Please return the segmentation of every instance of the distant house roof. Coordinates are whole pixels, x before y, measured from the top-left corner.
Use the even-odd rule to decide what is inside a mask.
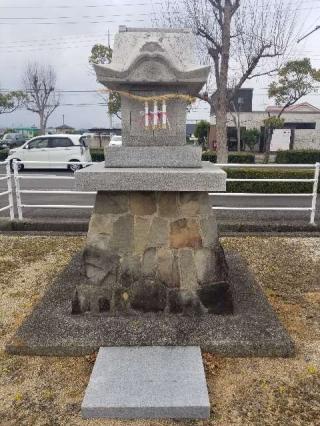
[[[233,98],[230,102],[228,106],[228,112],[233,112],[237,111],[240,112],[252,112],[253,110],[253,93],[254,89],[252,88],[240,88],[235,94]],[[213,105],[211,109],[210,116],[215,115],[215,110]],[[230,94],[232,89],[228,89],[228,97]]]
[[[102,128],[94,127],[96,128],[92,128],[88,129],[88,132],[93,133],[98,133],[107,134],[107,135],[112,133],[119,134],[120,136],[121,132],[121,128]]]
[[[293,105],[285,109],[284,113],[294,113],[298,112],[302,113],[306,112],[313,113],[320,113],[320,109],[314,106],[307,102],[303,102],[305,103],[301,103]],[[274,113],[278,113],[282,110],[283,106],[268,106],[266,109],[267,112]]]
[[[65,130],[70,130],[74,129],[74,128],[65,124],[60,125],[62,126],[57,126],[57,129],[62,130],[60,129]]]

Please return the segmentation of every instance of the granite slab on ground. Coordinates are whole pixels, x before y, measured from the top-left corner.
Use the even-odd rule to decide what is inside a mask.
[[[226,356],[290,356],[294,354],[293,344],[254,278],[247,265],[238,254],[226,253],[229,270],[230,283],[233,301],[233,314],[222,316],[212,314],[192,317],[170,314],[146,314],[124,317],[108,316],[108,314],[97,314],[71,315],[71,300],[75,287],[81,279],[81,256],[79,252],[73,259],[65,270],[56,278],[32,313],[18,329],[15,335],[7,344],[6,349],[9,353],[16,354],[69,356],[79,356],[89,354],[104,346],[200,346],[202,350]]]
[[[155,347],[120,347],[100,348],[90,379],[81,408],[82,416],[87,419],[100,418],[143,419],[172,418],[185,419],[205,419],[210,417],[210,406],[200,347]]]

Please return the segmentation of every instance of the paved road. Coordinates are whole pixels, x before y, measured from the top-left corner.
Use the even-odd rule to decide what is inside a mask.
[[[218,220],[225,222],[275,222],[288,223],[295,222],[308,223],[310,216],[310,212],[279,211],[264,211],[260,212],[252,211],[217,211]],[[248,206],[257,207],[261,206],[272,207],[307,207],[311,205],[311,197],[261,197],[257,198],[249,197],[234,197],[212,196],[212,202],[214,206],[233,206],[244,207]],[[56,170],[52,171],[33,171],[30,170],[21,172],[23,177],[31,176],[31,179],[21,180],[21,189],[50,190],[74,190],[74,179],[64,179],[65,177],[72,178],[73,174],[69,172]],[[59,194],[49,195],[22,194],[22,200],[23,204],[53,204],[94,205],[95,195],[63,195]],[[22,211],[25,218],[49,219],[58,221],[65,218],[77,220],[89,219],[91,213],[91,209],[57,209],[27,208]],[[44,180],[38,179],[43,174],[58,177],[59,179]],[[0,197],[0,208],[7,204],[7,197]],[[320,223],[320,196],[319,198],[316,218]],[[6,181],[0,181],[0,192],[6,190]],[[8,212],[0,212],[1,217],[8,216]],[[0,173],[3,177],[4,170],[2,167]]]

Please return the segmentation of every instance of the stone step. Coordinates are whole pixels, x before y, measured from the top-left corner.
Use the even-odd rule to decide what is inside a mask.
[[[210,415],[210,406],[200,347],[155,347],[106,347],[100,348],[85,395],[81,409],[82,415],[85,419],[102,418],[135,419],[157,419],[164,418],[187,419],[207,419]]]

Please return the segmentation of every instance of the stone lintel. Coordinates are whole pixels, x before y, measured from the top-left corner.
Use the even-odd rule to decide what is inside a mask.
[[[210,406],[200,347],[153,347],[101,347],[84,397],[81,409],[84,418],[153,419],[167,418],[190,419],[208,419],[210,415]]]
[[[163,146],[135,147],[124,146],[120,147],[105,147],[105,167],[118,168],[141,167],[146,168],[150,167],[183,168],[201,168],[201,160],[202,148],[193,146],[173,146],[167,147]]]
[[[202,168],[108,168],[101,162],[75,172],[76,189],[82,191],[166,191],[170,192],[174,191],[181,192],[213,192],[226,190],[226,173],[221,169],[215,165],[209,162],[202,162]]]

